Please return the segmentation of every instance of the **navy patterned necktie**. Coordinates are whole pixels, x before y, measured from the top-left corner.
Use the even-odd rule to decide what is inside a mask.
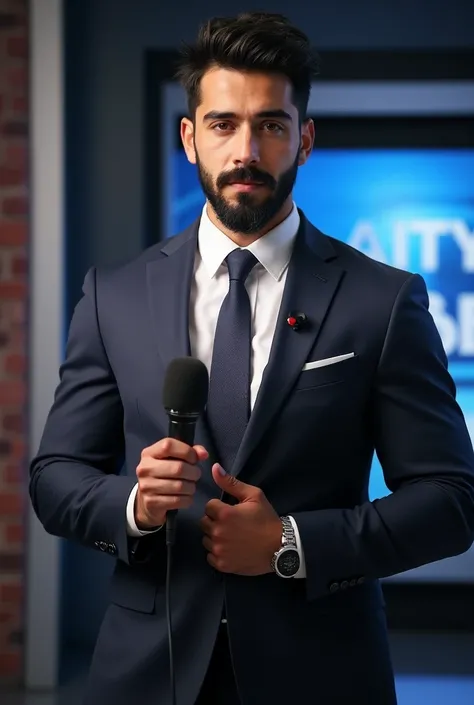
[[[229,290],[222,304],[218,318],[214,342],[209,384],[209,392],[207,408],[207,417],[221,464],[230,473],[250,415],[251,349],[251,310],[249,297],[244,283],[252,269],[258,261],[249,250],[236,249],[227,256],[226,260],[229,272]]]

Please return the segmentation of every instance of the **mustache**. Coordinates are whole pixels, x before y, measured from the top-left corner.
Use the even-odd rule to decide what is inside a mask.
[[[217,188],[220,189],[227,185],[238,182],[257,182],[274,189],[276,185],[276,180],[271,175],[266,172],[262,172],[254,167],[242,167],[231,171],[222,173],[218,177],[216,183]]]

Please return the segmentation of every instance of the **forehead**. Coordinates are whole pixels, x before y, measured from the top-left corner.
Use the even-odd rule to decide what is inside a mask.
[[[292,86],[288,79],[283,75],[252,72],[246,72],[222,68],[212,68],[203,75],[200,86],[200,104],[197,110],[204,113],[210,110],[225,112],[246,113],[256,113],[264,109],[276,109],[281,108],[296,114],[297,110],[292,101]]]

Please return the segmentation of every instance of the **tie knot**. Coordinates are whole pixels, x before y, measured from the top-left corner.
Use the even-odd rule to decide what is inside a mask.
[[[240,249],[236,249],[229,254],[226,258],[229,274],[229,279],[240,281],[244,283],[253,267],[258,263],[257,258],[248,250]]]

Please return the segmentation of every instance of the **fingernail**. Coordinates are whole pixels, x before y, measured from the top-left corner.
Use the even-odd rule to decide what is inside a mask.
[[[218,471],[221,475],[225,477],[227,473],[226,472],[224,468],[219,464],[218,465]]]

